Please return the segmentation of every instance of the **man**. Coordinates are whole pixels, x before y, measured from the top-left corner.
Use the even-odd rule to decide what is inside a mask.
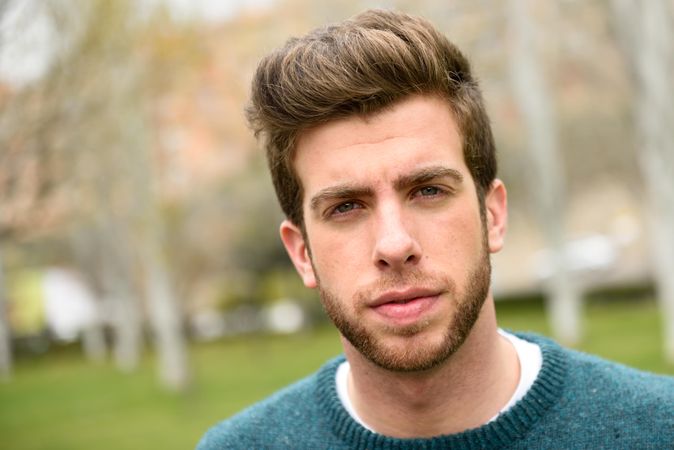
[[[198,445],[201,450],[224,448],[388,449],[409,448],[672,448],[674,444],[674,379],[647,374],[565,349],[542,337],[507,333],[498,329],[490,283],[490,254],[502,249],[507,220],[506,189],[497,177],[493,138],[477,84],[463,55],[425,20],[389,11],[369,11],[337,25],[316,30],[301,39],[293,39],[261,62],[254,79],[249,119],[257,135],[263,136],[276,193],[287,218],[280,226],[281,239],[306,287],[318,289],[325,310],[341,333],[345,356],[328,362],[320,371],[212,428]]]

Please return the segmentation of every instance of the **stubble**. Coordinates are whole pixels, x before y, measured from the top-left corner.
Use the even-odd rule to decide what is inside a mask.
[[[353,306],[366,304],[373,292],[381,292],[403,286],[422,286],[440,290],[444,293],[438,301],[452,301],[453,315],[440,339],[435,341],[423,338],[424,333],[430,325],[429,320],[422,320],[411,325],[402,327],[391,327],[375,330],[368,328],[358,316],[346,311],[342,302],[318,282],[318,287],[323,307],[327,314],[340,332],[362,355],[378,366],[391,371],[408,372],[428,370],[438,366],[447,360],[460,348],[476,322],[488,293],[490,284],[491,268],[486,242],[482,247],[481,256],[467,274],[464,292],[457,294],[456,283],[440,274],[429,274],[416,271],[385,276],[374,285],[367,288],[356,294],[352,301]],[[390,341],[393,335],[398,340],[403,336],[409,345],[392,345]]]

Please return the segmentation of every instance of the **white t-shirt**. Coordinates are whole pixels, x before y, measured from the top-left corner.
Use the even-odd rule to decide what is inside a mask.
[[[517,353],[520,365],[520,379],[517,387],[510,399],[497,415],[490,419],[487,423],[493,421],[501,414],[508,410],[527,393],[533,384],[537,377],[542,365],[542,356],[540,348],[537,344],[532,343],[499,329],[499,333],[510,341]],[[368,430],[375,431],[362,421],[355,410],[348,394],[347,385],[348,376],[350,369],[348,361],[344,361],[338,368],[336,374],[336,385],[337,391],[340,401],[351,417]]]

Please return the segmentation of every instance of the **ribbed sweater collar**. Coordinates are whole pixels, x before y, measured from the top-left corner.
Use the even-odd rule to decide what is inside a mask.
[[[317,374],[317,394],[319,402],[331,425],[334,433],[347,443],[351,449],[416,449],[474,449],[507,447],[526,435],[533,426],[560,397],[563,389],[566,371],[566,358],[560,347],[552,341],[538,336],[526,334],[516,334],[522,338],[540,345],[543,357],[542,367],[538,377],[527,394],[509,410],[492,422],[481,427],[456,434],[439,436],[426,439],[408,439],[392,438],[369,431],[352,419],[339,400],[335,384],[335,374],[338,366],[344,359],[343,355],[327,363]]]

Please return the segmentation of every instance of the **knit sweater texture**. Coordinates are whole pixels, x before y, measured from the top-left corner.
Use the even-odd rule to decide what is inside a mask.
[[[422,439],[399,439],[371,432],[353,420],[341,404],[336,391],[335,374],[338,365],[344,360],[343,356],[331,360],[315,373],[211,428],[199,442],[197,450],[236,449],[477,449],[674,449],[674,377],[662,376],[643,372],[593,356],[560,347],[551,340],[533,334],[516,334],[522,338],[538,344],[542,349],[543,363],[538,377],[527,394],[510,409],[488,424],[461,433]]]

